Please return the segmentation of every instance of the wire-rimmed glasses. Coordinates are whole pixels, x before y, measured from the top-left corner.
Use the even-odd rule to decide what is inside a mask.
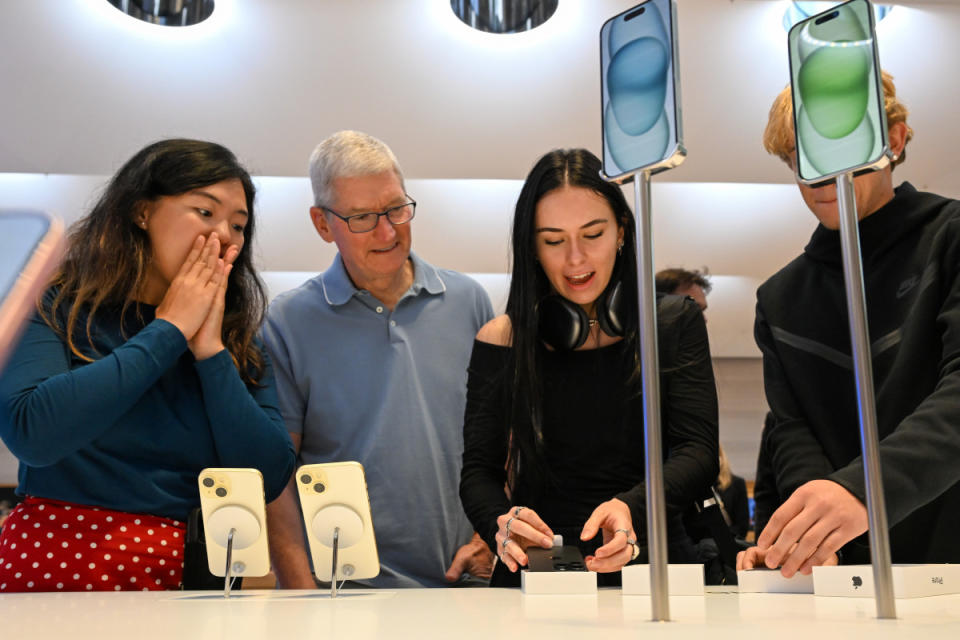
[[[349,216],[344,216],[325,206],[322,209],[346,222],[350,231],[354,233],[365,233],[373,230],[379,222],[380,217],[386,217],[391,224],[398,225],[407,223],[414,218],[416,202],[410,198],[409,202],[389,208],[381,212],[362,213]]]

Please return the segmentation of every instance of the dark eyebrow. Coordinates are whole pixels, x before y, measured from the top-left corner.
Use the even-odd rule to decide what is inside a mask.
[[[610,220],[603,218],[599,218],[590,221],[582,225],[579,229],[584,229],[599,224],[608,223]],[[535,233],[546,232],[563,232],[563,229],[546,227],[535,228]]]
[[[223,204],[219,198],[208,192],[200,189],[196,189],[190,193],[207,198],[219,205]],[[249,217],[248,212],[244,209],[239,209],[234,212],[242,215]]]

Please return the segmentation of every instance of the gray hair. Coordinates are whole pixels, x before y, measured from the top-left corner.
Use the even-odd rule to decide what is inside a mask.
[[[399,164],[393,152],[384,142],[372,136],[358,131],[344,130],[333,134],[319,144],[311,154],[309,166],[309,172],[314,198],[314,205],[318,207],[328,205],[333,201],[332,184],[337,178],[366,176],[393,170],[403,186],[404,180]]]

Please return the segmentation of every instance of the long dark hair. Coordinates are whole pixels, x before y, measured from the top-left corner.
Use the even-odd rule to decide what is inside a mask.
[[[70,229],[65,259],[50,283],[55,293],[49,305],[41,304],[40,312],[45,321],[65,339],[71,352],[87,362],[94,359],[77,345],[79,319],[86,315],[85,334],[87,343],[93,348],[91,328],[98,310],[120,308],[121,318],[126,314],[143,285],[152,254],[148,235],[135,221],[147,204],[161,197],[177,195],[226,180],[237,179],[242,183],[249,217],[243,231],[245,242],[229,276],[223,323],[224,343],[245,382],[255,384],[263,373],[263,358],[253,339],[265,312],[265,294],[252,264],[252,243],[255,225],[254,206],[255,188],[248,173],[229,149],[215,143],[188,139],[169,139],[150,144],[128,160],[112,179],[88,215],[76,222]]]
[[[612,209],[617,224],[623,231],[623,247],[610,279],[619,278],[624,296],[626,357],[632,370],[637,370],[638,354],[638,333],[635,237],[635,225],[633,216],[620,187],[600,178],[601,161],[587,149],[558,149],[548,153],[538,160],[526,178],[516,205],[512,234],[512,277],[506,308],[512,326],[512,347],[508,372],[512,377],[513,392],[507,434],[510,443],[507,463],[509,483],[516,482],[521,461],[526,473],[531,472],[546,481],[549,477],[542,456],[542,421],[541,348],[538,333],[538,302],[553,292],[552,288],[536,256],[535,212],[537,204],[547,193],[565,186],[588,188],[605,199]]]

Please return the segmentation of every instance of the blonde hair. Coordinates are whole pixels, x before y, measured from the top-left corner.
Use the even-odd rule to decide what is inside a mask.
[[[717,483],[722,491],[726,489],[732,484],[732,473],[730,465],[722,446],[718,445],[719,467],[719,471],[717,479]]]
[[[768,122],[763,137],[763,144],[766,151],[789,164],[795,151],[795,142],[793,112],[790,86],[788,85],[778,94],[770,110]],[[882,70],[882,82],[884,94],[884,103],[888,128],[901,122],[906,124],[908,109],[896,96],[896,89],[892,75]],[[906,160],[905,148],[892,163],[893,168]],[[913,129],[907,125],[905,144],[913,138]]]

